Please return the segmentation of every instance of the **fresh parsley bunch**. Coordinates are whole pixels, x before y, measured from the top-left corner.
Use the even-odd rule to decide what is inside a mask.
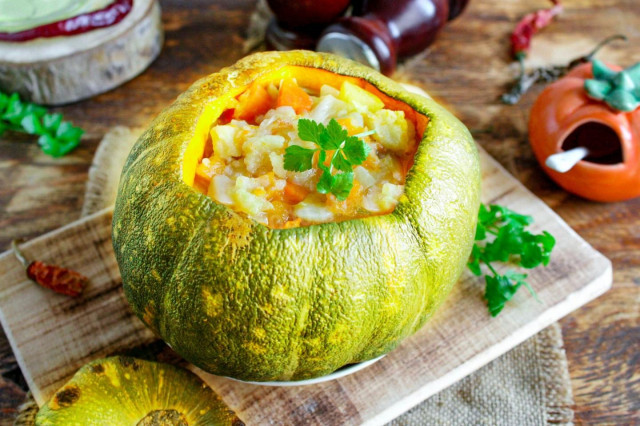
[[[0,136],[6,130],[10,130],[39,136],[38,143],[45,153],[54,157],[59,157],[64,155],[76,148],[84,131],[68,122],[62,120],[62,114],[49,114],[44,107],[21,100],[17,92],[10,95],[0,92]]]
[[[290,146],[286,148],[284,158],[284,166],[285,170],[300,172],[313,168],[313,158],[316,152],[319,152],[317,167],[322,171],[317,187],[318,192],[324,194],[331,193],[335,195],[338,200],[344,201],[348,196],[353,186],[353,166],[362,164],[365,160],[369,153],[369,146],[360,138],[374,133],[374,131],[365,132],[355,136],[349,136],[347,132],[335,119],[331,119],[327,126],[309,119],[299,119],[298,124],[298,135],[301,140],[315,143],[319,148],[310,149],[295,145]],[[333,151],[329,165],[325,165],[328,153],[327,151]],[[338,172],[333,174],[335,168]]]
[[[551,252],[555,245],[555,238],[546,231],[537,235],[525,230],[533,221],[532,217],[519,214],[505,207],[496,205],[487,206],[481,205],[479,213],[474,245],[468,265],[469,269],[477,276],[482,275],[481,263],[485,264],[492,275],[485,275],[485,297],[488,303],[488,309],[492,316],[497,316],[504,307],[505,303],[512,298],[519,288],[523,285],[529,289],[533,296],[537,297],[534,291],[528,283],[524,281],[527,275],[508,271],[502,275],[498,273],[492,265],[494,261],[507,262],[511,261],[525,268],[530,269],[542,265],[546,266],[549,262]],[[493,241],[485,242],[489,236],[493,237]]]

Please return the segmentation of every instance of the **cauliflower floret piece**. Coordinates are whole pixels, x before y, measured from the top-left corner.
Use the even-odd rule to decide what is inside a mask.
[[[215,155],[209,158],[203,158],[201,162],[202,163],[197,166],[197,170],[202,173],[203,173],[210,178],[216,174],[221,173],[225,168],[225,161]]]
[[[215,199],[217,201],[223,204],[228,205],[233,204],[230,194],[230,192],[233,186],[233,182],[228,176],[222,175],[217,175],[212,178],[208,190],[208,195]]]
[[[368,170],[361,166],[357,166],[354,170],[354,174],[355,178],[361,185],[365,189],[370,187],[375,184],[376,180],[375,178]]]
[[[308,118],[327,125],[331,118],[340,118],[346,116],[350,112],[348,104],[338,99],[331,95],[327,95],[321,99],[319,103],[310,111]]]
[[[277,153],[273,152],[269,154],[269,158],[275,175],[280,178],[285,179],[287,178],[287,173],[284,167],[284,156]]]
[[[213,151],[217,156],[225,160],[229,160],[233,157],[239,157],[242,153],[240,144],[236,136],[239,130],[237,127],[230,125],[217,125],[211,129],[210,135],[212,143]]]
[[[367,192],[362,201],[362,205],[368,212],[376,213],[380,211],[380,207],[378,205],[376,201],[380,193],[380,186],[371,186]]]
[[[380,184],[370,187],[363,200],[363,207],[367,210],[374,213],[387,212],[391,211],[397,204],[399,199],[403,193],[404,189],[404,185],[398,185],[386,182],[380,186]]]
[[[258,183],[262,188],[266,188],[271,186],[273,185],[275,181],[273,173],[268,173],[263,175],[256,178]]]
[[[368,127],[377,131],[371,136],[386,148],[397,153],[405,153],[411,145],[411,141],[415,136],[415,131],[412,125],[410,125],[405,118],[403,111],[395,111],[385,109],[377,111],[375,114],[366,115],[365,120]]]
[[[403,193],[404,189],[404,185],[397,185],[389,183],[384,183],[380,192],[377,198],[377,203],[381,211],[389,211],[393,209],[396,205],[400,197]]]
[[[284,137],[276,135],[264,135],[250,138],[245,141],[242,147],[245,156],[244,161],[248,171],[253,174],[261,174],[269,170],[270,160],[269,154],[275,151],[282,149],[285,141]]]
[[[290,181],[298,185],[305,187],[311,191],[315,191],[316,186],[318,179],[316,176],[317,174],[317,170],[312,168],[303,172],[287,172],[287,175]]]
[[[295,210],[296,216],[304,220],[312,222],[325,222],[329,221],[333,219],[333,213],[324,206],[313,203],[307,201],[303,201],[296,205]]]
[[[259,126],[261,134],[270,134],[274,125],[278,122],[289,124],[293,124],[296,122],[297,116],[294,109],[290,106],[282,106],[277,108],[269,110],[265,115]]]
[[[230,191],[230,195],[237,208],[251,216],[258,221],[266,221],[266,217],[265,212],[274,208],[272,204],[262,196],[255,195],[254,192],[266,194],[263,187],[259,184],[257,179],[254,179],[243,176],[239,176],[236,180],[235,185]]]
[[[402,166],[399,160],[393,156],[387,155],[380,159],[378,164],[379,168],[375,175],[378,181],[386,180],[398,182],[402,181],[403,175]]]

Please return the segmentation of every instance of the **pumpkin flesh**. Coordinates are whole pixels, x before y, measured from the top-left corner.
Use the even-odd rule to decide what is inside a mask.
[[[184,425],[230,425],[239,426],[244,424],[237,417],[212,389],[207,386],[193,373],[171,365],[119,356],[95,360],[84,366],[61,388],[52,397],[37,413],[35,424],[39,426],[58,425]]]

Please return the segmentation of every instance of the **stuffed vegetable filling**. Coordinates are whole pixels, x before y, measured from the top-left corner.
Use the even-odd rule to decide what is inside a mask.
[[[279,81],[254,83],[238,96],[234,97],[210,128],[202,157],[195,169],[194,187],[220,203],[245,214],[257,222],[272,228],[290,228],[385,214],[393,211],[403,194],[406,175],[413,163],[413,158],[422,135],[416,129],[416,113],[406,116],[405,109],[387,107],[380,97],[353,82],[347,80],[318,85],[316,90],[300,86],[295,78],[284,78]]]

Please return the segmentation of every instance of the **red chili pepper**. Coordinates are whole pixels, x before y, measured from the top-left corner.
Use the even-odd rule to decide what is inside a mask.
[[[50,289],[57,293],[75,297],[81,294],[88,283],[88,278],[81,274],[72,270],[55,265],[51,265],[40,261],[35,261],[29,262],[18,248],[18,240],[12,241],[12,248],[19,261],[25,266],[28,278],[37,283],[43,287]]]
[[[525,56],[529,50],[533,36],[541,29],[549,25],[555,16],[562,12],[562,6],[559,0],[551,0],[554,6],[548,9],[544,9],[528,14],[522,18],[513,31],[511,35],[512,54],[515,58],[519,59]]]

